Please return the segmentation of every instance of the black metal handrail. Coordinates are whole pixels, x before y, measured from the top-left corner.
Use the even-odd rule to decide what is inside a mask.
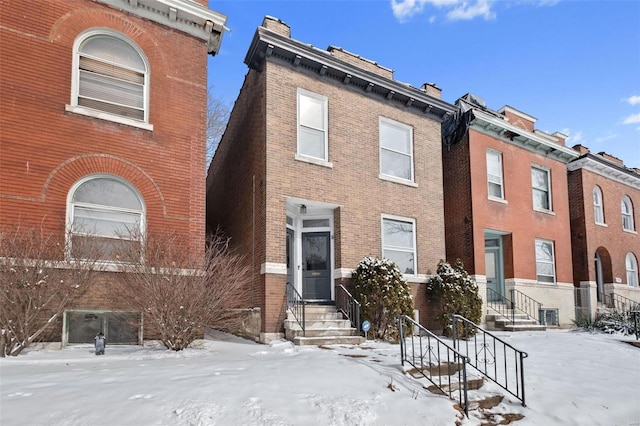
[[[526,315],[528,318],[540,323],[540,310],[543,305],[539,302],[523,293],[515,289],[510,290],[511,298],[503,295],[490,288],[487,288],[487,306],[506,318],[511,320],[512,324],[515,320],[515,316],[516,312]]]
[[[303,337],[307,336],[306,335],[305,327],[306,307],[306,303],[304,299],[301,295],[290,282],[287,282],[287,308],[292,314],[300,326],[301,328]]]
[[[343,314],[346,318],[350,320],[352,326],[357,329],[359,334],[361,333],[360,320],[360,311],[361,305],[349,292],[343,285],[338,285],[336,295],[336,309]]]
[[[401,355],[401,362],[403,366],[407,362],[421,375],[428,380],[443,394],[455,400],[454,396],[457,392],[458,400],[466,415],[468,415],[469,404],[468,399],[467,366],[469,358],[450,346],[444,341],[406,315],[398,316],[398,324]],[[415,328],[418,332],[411,332]],[[457,376],[457,381],[452,380]]]
[[[627,312],[640,309],[640,303],[619,294],[613,293],[606,295],[609,299],[608,306],[619,312]]]
[[[525,407],[524,364],[524,358],[528,357],[527,353],[519,350],[503,340],[464,317],[459,315],[452,315],[453,347],[469,359],[470,365],[518,399]],[[462,341],[458,336],[472,336]],[[515,369],[515,374],[509,373]]]

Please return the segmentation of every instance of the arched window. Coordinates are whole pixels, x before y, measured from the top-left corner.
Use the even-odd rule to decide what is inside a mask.
[[[122,122],[118,117],[146,123],[148,119],[148,79],[149,69],[148,64],[142,52],[134,43],[117,33],[104,29],[86,32],[75,41],[74,52],[72,106],[100,112],[99,117]]]
[[[137,190],[127,182],[114,176],[104,175],[86,177],[74,185],[69,193],[68,206],[69,237],[68,242],[69,255],[73,258],[95,258],[103,260],[116,260],[135,261],[139,260],[139,244],[143,236],[145,216],[143,201]]]
[[[626,265],[627,285],[634,287],[638,287],[638,265],[637,260],[633,253],[629,252],[626,256]]]
[[[633,212],[633,207],[631,201],[629,197],[625,195],[621,201],[621,208],[623,229],[625,230],[634,231]]]
[[[593,189],[593,197],[594,213],[594,217],[595,223],[605,224],[604,215],[603,202],[603,198],[601,190],[597,185]]]

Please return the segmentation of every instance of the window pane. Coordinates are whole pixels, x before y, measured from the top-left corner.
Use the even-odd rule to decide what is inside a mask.
[[[537,240],[536,243],[536,259],[539,261],[544,260],[549,261],[553,261],[552,247],[551,243]]]
[[[498,153],[488,151],[486,155],[487,161],[487,170],[489,181],[498,183],[502,183],[502,169],[501,165],[500,156]]]
[[[300,154],[303,155],[313,157],[324,160],[326,159],[325,150],[325,141],[324,132],[300,126],[299,135],[300,140],[299,143]]]
[[[324,227],[328,227],[330,226],[329,219],[306,219],[308,220],[303,220],[303,227],[305,228]]]
[[[78,233],[109,237],[124,238],[138,238],[140,230],[140,221],[141,217],[140,213],[133,213],[114,211],[102,211],[75,206],[74,211],[73,232]]]
[[[140,108],[144,108],[144,86],[141,84],[127,82],[107,76],[80,70],[79,96],[90,98],[112,103],[120,104],[131,107]]]
[[[410,133],[409,129],[397,126],[384,122],[380,122],[380,142],[382,147],[407,154],[411,154],[411,146]]]
[[[324,117],[324,101],[310,97],[301,94],[299,97],[299,121],[300,125],[314,128],[320,130],[325,130]]]
[[[400,270],[404,274],[414,274],[414,257],[413,252],[407,252],[385,249],[383,256],[388,259],[396,263]]]
[[[107,61],[119,64],[145,72],[146,68],[144,62],[136,50],[131,46],[125,42],[117,38],[106,35],[99,35],[88,38],[82,45],[80,51],[85,54]]]
[[[548,190],[548,174],[546,171],[534,168],[532,168],[532,178],[533,188],[535,188],[546,191]]]
[[[488,184],[489,195],[493,197],[499,198],[503,198],[502,191],[502,186],[491,182]]]
[[[381,152],[381,173],[387,175],[398,177],[403,179],[412,180],[412,170],[411,157],[407,155],[382,149]]]
[[[383,225],[384,235],[383,235],[385,247],[393,247],[413,249],[413,224],[411,223],[389,220],[384,220]]]
[[[88,258],[112,261],[139,262],[141,259],[142,253],[139,241],[116,239],[111,238],[73,235],[71,239],[71,254],[73,258],[80,259],[84,259]]]
[[[535,208],[549,210],[550,206],[549,205],[549,200],[547,192],[542,191],[535,189],[533,191],[533,200],[534,206]]]
[[[95,178],[87,181],[78,187],[73,196],[73,201],[115,207],[125,208],[135,210],[142,210],[142,206],[138,197],[129,186],[115,179],[105,178]]]

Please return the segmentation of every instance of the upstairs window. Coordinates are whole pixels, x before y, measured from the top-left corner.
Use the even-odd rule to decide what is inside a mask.
[[[554,248],[553,241],[544,240],[536,238],[535,243],[536,267],[537,281],[543,283],[555,283],[555,269]]]
[[[102,260],[129,260],[139,252],[139,244],[143,237],[144,225],[144,207],[141,197],[133,187],[124,181],[114,176],[93,176],[82,180],[73,187],[69,194],[68,217],[70,230],[69,234],[68,249],[71,258],[96,258]]]
[[[550,176],[550,170],[534,166],[531,170],[532,180],[533,203],[533,207],[535,210],[552,211]]]
[[[396,263],[402,273],[408,275],[412,275],[416,274],[416,257],[415,220],[409,219],[383,216],[382,221],[382,245],[383,257]]]
[[[486,153],[488,190],[488,197],[493,198],[504,199],[503,179],[502,158],[502,153],[489,149]]]
[[[391,177],[413,182],[414,180],[413,157],[413,142],[412,127],[386,118],[380,117],[379,125],[380,159],[380,174]]]
[[[633,208],[631,201],[629,197],[625,195],[622,199],[621,202],[622,222],[624,230],[634,231]]]
[[[80,107],[101,113],[98,117],[108,119],[114,119],[123,118],[144,123],[148,123],[148,96],[149,72],[148,65],[140,50],[130,41],[117,33],[102,30],[88,32],[76,41],[73,83],[72,106]]]
[[[626,268],[627,284],[632,287],[638,287],[638,264],[636,259],[633,253],[629,252],[626,256]]]
[[[603,198],[601,190],[597,185],[593,189],[593,195],[594,217],[595,223],[601,224],[605,223],[604,219]]]
[[[298,89],[297,98],[298,140],[298,155],[324,161],[328,161],[327,112],[327,97],[313,93]]]

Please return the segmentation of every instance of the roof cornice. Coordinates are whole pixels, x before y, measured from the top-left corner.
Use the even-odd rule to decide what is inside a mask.
[[[599,158],[593,154],[589,153],[571,162],[567,166],[568,171],[574,171],[580,169],[586,170],[597,174],[604,177],[623,184],[635,189],[640,190],[640,175],[634,172],[610,163],[603,159]]]
[[[487,113],[474,107],[473,112],[474,118],[471,124],[471,128],[485,134],[544,156],[566,163],[578,157],[579,153],[572,149],[552,141],[548,138],[527,131],[519,127],[513,125],[503,119]]]
[[[454,113],[456,109],[453,105],[427,94],[423,91],[406,84],[383,77],[336,58],[328,52],[279,34],[263,27],[258,27],[244,61],[252,69],[260,70],[266,58],[275,58],[288,64],[318,75],[359,89],[371,95],[376,95],[410,109],[416,112],[420,112],[438,121],[442,121],[445,117]]]
[[[106,5],[132,14],[183,32],[208,42],[208,53],[214,55],[219,51],[223,32],[228,29],[225,26],[227,19],[225,15],[221,14],[191,0],[95,0]]]

